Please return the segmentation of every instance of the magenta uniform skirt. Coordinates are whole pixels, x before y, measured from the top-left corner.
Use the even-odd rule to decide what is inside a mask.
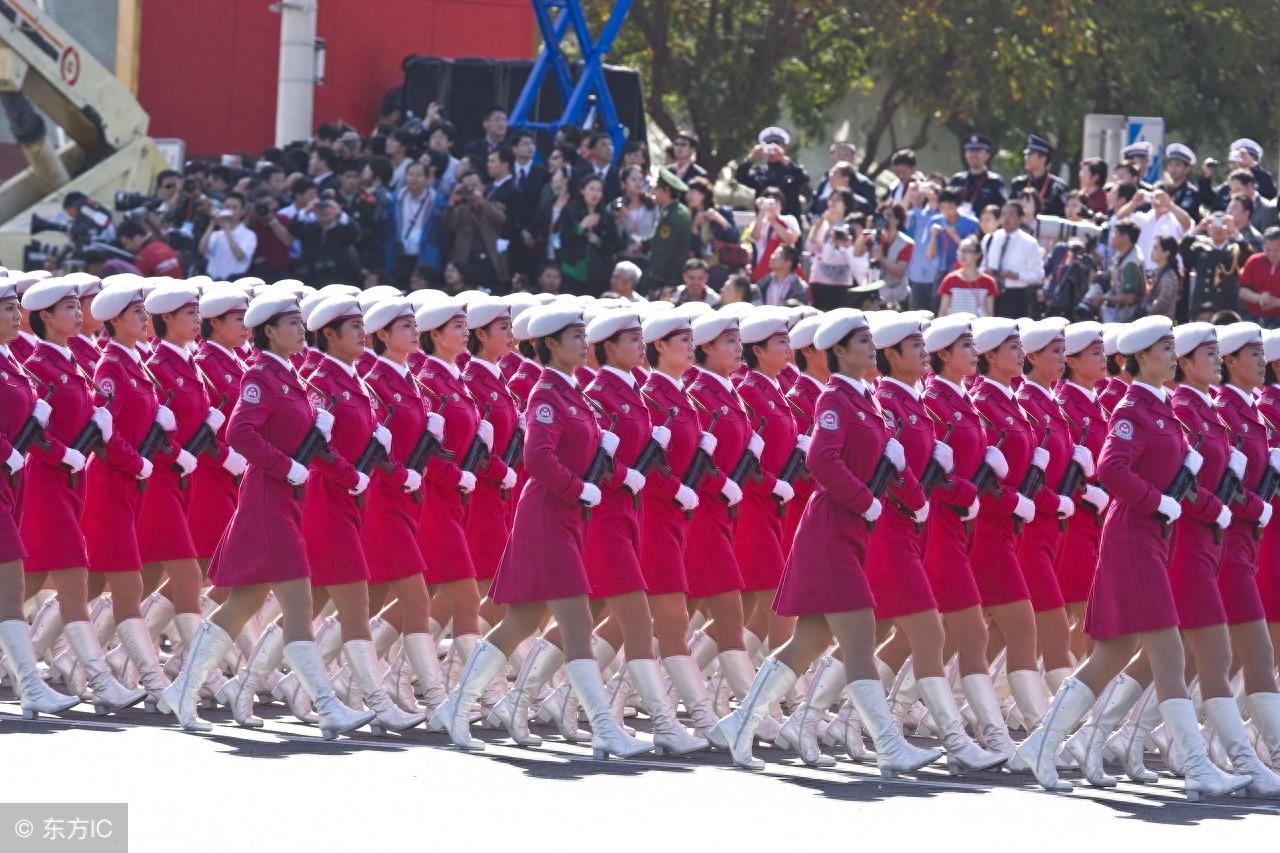
[[[642,518],[641,566],[647,590],[650,595],[682,593],[687,595],[689,587],[685,564],[687,536],[691,522],[671,498],[657,496],[645,491]]]
[[[188,524],[197,557],[204,559],[211,558],[235,511],[238,494],[238,488],[232,475],[216,463],[208,463],[203,457],[192,479],[191,498],[188,508]]]
[[[734,551],[734,520],[729,518],[727,505],[719,498],[709,499],[704,498],[695,512],[689,530],[685,564],[689,588],[688,595],[689,599],[698,599],[744,589],[744,582]]]
[[[1222,546],[1213,542],[1213,528],[1193,519],[1184,516],[1176,525],[1172,560],[1169,571],[1169,582],[1180,619],[1180,627],[1187,630],[1226,623],[1227,618],[1218,584],[1217,572],[1222,552]]]
[[[426,572],[417,541],[417,534],[422,505],[413,500],[413,496],[404,493],[402,488],[379,476],[369,490],[370,494],[360,535],[369,571],[369,583],[374,585],[392,582]]]
[[[22,542],[19,527],[21,496],[23,481],[19,480],[17,487],[10,486],[8,477],[4,476],[0,478],[0,564],[19,560],[27,556],[27,552]]]
[[[1258,571],[1255,579],[1266,617],[1267,622],[1280,622],[1280,525],[1269,525],[1264,530],[1264,534],[1260,544],[1260,557]]]
[[[875,600],[875,614],[878,619],[892,619],[938,608],[923,562],[924,534],[915,532],[913,521],[892,505],[887,505],[870,537],[865,565],[865,575]]]
[[[995,508],[989,509],[984,507],[974,522],[973,548],[970,554],[971,567],[984,607],[992,607],[1030,598],[1029,590],[1018,560],[1018,538],[1014,531],[1012,519]]]
[[[590,584],[590,598],[604,599],[647,589],[640,562],[641,532],[640,513],[632,507],[630,494],[614,492],[606,496],[602,504],[596,507],[587,526],[584,550],[584,562]]]
[[[547,601],[589,595],[591,589],[583,558],[587,522],[583,521],[578,504],[556,500],[537,480],[530,479],[517,507],[511,536],[490,589],[490,599],[499,604],[517,604]]]
[[[287,581],[310,576],[306,545],[301,532],[302,520],[301,502],[293,497],[292,486],[251,465],[246,473],[239,490],[237,506],[229,524],[212,557],[208,574],[210,581],[217,586],[226,588]]]
[[[81,521],[89,557],[88,568],[92,572],[140,571],[142,564],[138,540],[138,529],[143,497],[137,479],[115,469],[97,457],[92,457],[83,474],[87,480],[85,506]]]
[[[924,559],[925,570],[940,613],[956,612],[981,605],[982,600],[970,562],[974,536],[973,532],[965,533],[963,521],[942,501],[934,501],[926,532]]]
[[[1167,573],[1172,552],[1172,541],[1160,538],[1159,523],[1149,518],[1139,518],[1130,506],[1113,503],[1109,507],[1100,542],[1099,563],[1086,608],[1084,630],[1094,640],[1105,640],[1140,632],[1176,627],[1181,622]]]
[[[418,546],[426,566],[426,577],[428,584],[434,585],[478,577],[467,542],[466,532],[467,508],[463,504],[456,486],[445,486],[425,479],[422,485],[424,497],[417,535]]]
[[[1064,601],[1069,604],[1087,601],[1096,568],[1101,529],[1096,514],[1087,510],[1084,505],[1078,503],[1076,512],[1068,521],[1068,528],[1064,535],[1055,566],[1058,583]]]
[[[775,589],[780,581],[785,558],[782,546],[785,519],[777,514],[777,504],[771,495],[763,495],[751,490],[739,505],[739,517],[735,528],[734,545],[735,557],[743,578],[743,591],[750,592]]]
[[[1059,584],[1056,569],[1056,564],[1062,538],[1056,514],[1050,515],[1038,515],[1024,529],[1018,545],[1018,559],[1034,611],[1040,612],[1061,608],[1066,604]]]
[[[1252,524],[1242,523],[1232,523],[1224,537],[1223,555],[1217,577],[1217,581],[1226,613],[1228,624],[1237,625],[1265,619],[1266,615],[1256,580],[1258,557],[1258,542],[1253,537]]]
[[[874,606],[873,595],[862,567],[865,560],[869,532],[861,518],[841,507],[826,492],[818,492],[809,501],[797,529],[795,541],[786,563],[773,604],[774,612],[782,616],[799,616],[863,610]]]
[[[368,581],[370,576],[360,537],[363,511],[357,507],[356,500],[343,488],[325,479],[319,471],[313,471],[309,477],[302,509],[302,531],[306,546],[312,586],[329,586]]]
[[[491,580],[494,576],[510,535],[511,521],[511,499],[503,501],[499,485],[486,480],[479,480],[471,496],[471,502],[466,519],[466,536],[468,549],[474,565],[477,580]]]
[[[88,562],[86,543],[79,524],[85,496],[85,476],[81,471],[76,489],[70,486],[66,469],[59,464],[49,464],[32,455],[22,472],[24,489],[19,528],[22,544],[27,551],[23,569],[30,574],[87,566]]]
[[[180,489],[178,475],[162,463],[157,463],[148,488],[143,498],[138,530],[139,550],[142,561],[148,563],[196,558],[197,553],[190,529],[187,515],[191,494],[192,478],[188,478],[186,490]]]

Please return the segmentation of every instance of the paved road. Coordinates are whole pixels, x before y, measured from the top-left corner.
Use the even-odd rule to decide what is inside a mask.
[[[220,724],[210,736],[181,733],[164,718],[135,709],[113,718],[73,712],[61,720],[24,721],[7,701],[0,707],[0,801],[129,802],[131,850],[213,850],[340,851],[415,844],[427,850],[443,841],[483,845],[512,844],[520,851],[616,844],[634,851],[708,844],[727,851],[869,842],[914,848],[931,836],[968,850],[979,832],[1034,852],[1090,848],[1179,850],[1210,842],[1224,850],[1260,850],[1280,833],[1280,803],[1242,799],[1186,804],[1173,781],[1101,791],[1079,787],[1069,796],[1041,793],[1022,775],[989,772],[953,779],[941,767],[908,779],[882,781],[874,768],[844,762],[835,770],[811,770],[786,754],[757,750],[769,763],[764,773],[735,770],[723,755],[595,762],[586,747],[549,740],[539,749],[521,749],[495,737],[484,754],[464,754],[444,746],[445,738],[419,730],[378,739],[366,734],[325,743],[314,728],[289,721],[281,706],[258,707],[268,726],[258,732]],[[225,710],[207,714],[215,722],[229,721]]]

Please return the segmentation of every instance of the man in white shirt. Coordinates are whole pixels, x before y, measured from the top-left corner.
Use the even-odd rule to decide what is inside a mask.
[[[647,302],[647,300],[636,293],[635,289],[642,274],[641,269],[634,263],[626,259],[616,264],[610,279],[610,292],[605,296],[612,296],[628,302],[639,303]]]
[[[1152,247],[1159,238],[1170,236],[1180,241],[1194,226],[1191,216],[1172,201],[1172,185],[1162,184],[1149,193],[1140,188],[1128,203],[1117,211],[1116,220],[1128,218],[1138,225],[1140,230],[1137,245],[1144,262],[1145,270],[1154,271],[1157,264],[1152,257]],[[1144,211],[1138,209],[1149,202],[1151,209]]]
[[[1001,228],[988,235],[983,242],[983,269],[991,274],[1000,290],[995,302],[995,315],[1014,319],[1029,316],[1032,291],[1042,283],[1044,277],[1043,254],[1038,242],[1031,234],[1021,230],[1023,215],[1022,205],[1016,201],[1009,201],[1003,206],[1000,220]]]
[[[242,223],[244,208],[244,197],[238,193],[232,192],[224,200],[222,209],[216,213],[199,244],[199,250],[206,260],[206,273],[214,280],[232,280],[245,274],[252,263],[257,244],[257,235]]]

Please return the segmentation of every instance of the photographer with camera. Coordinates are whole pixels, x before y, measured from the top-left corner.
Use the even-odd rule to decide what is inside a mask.
[[[506,217],[504,205],[486,198],[480,175],[474,172],[466,172],[460,177],[451,194],[443,216],[443,223],[453,238],[449,259],[463,271],[467,280],[475,287],[505,292],[509,284],[507,261],[508,242],[502,235]]]
[[[245,200],[239,193],[230,193],[225,200],[222,207],[214,210],[211,221],[199,243],[199,250],[206,263],[206,273],[215,280],[232,280],[246,273],[253,260],[257,245],[257,236],[242,222]]]
[[[67,226],[66,231],[74,243],[103,242],[113,242],[117,235],[111,212],[105,207],[90,199],[83,192],[71,191],[63,198],[62,213],[55,220]],[[76,239],[83,235],[83,240]]]
[[[300,243],[300,255],[294,267],[298,279],[317,287],[333,282],[354,282],[358,280],[362,269],[356,247],[360,234],[354,223],[345,215],[334,191],[326,190],[289,223],[288,230]]]
[[[851,207],[856,203],[851,190],[841,188],[832,191],[826,202],[826,209],[813,223],[805,245],[811,259],[809,278],[815,307],[822,311],[844,305],[845,290],[855,283],[865,283],[870,267],[870,256],[867,250],[868,241],[860,226],[855,234],[848,221]]]
[[[182,265],[177,252],[163,241],[156,238],[144,222],[136,218],[126,218],[118,228],[118,232],[120,245],[134,256],[133,264],[144,277],[159,276],[182,277],[183,273]]]

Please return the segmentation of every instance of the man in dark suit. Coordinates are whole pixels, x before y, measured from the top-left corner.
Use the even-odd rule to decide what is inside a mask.
[[[492,204],[501,205],[505,218],[500,234],[501,238],[511,241],[517,240],[521,225],[519,221],[523,206],[522,196],[515,184],[513,173],[515,165],[515,155],[510,147],[501,146],[487,155],[486,168],[490,183],[485,192],[485,199]]]
[[[517,131],[512,137],[512,147],[515,157],[513,173],[514,184],[521,197],[522,209],[518,211],[519,227],[524,229],[532,219],[538,208],[541,198],[542,191],[549,181],[549,173],[546,167],[534,161],[536,150],[536,141],[531,131]]]
[[[538,259],[521,238],[521,232],[529,227],[538,210],[542,191],[550,179],[547,168],[533,161],[536,148],[533,135],[526,131],[518,131],[513,136],[514,147],[510,149],[500,148],[492,154],[488,173],[493,183],[490,190],[491,196],[496,192],[498,201],[506,206],[506,221],[503,237],[511,241],[509,249],[509,265],[512,272],[518,272],[533,277],[536,272]],[[500,187],[494,175],[495,171],[502,173],[502,150],[511,150],[514,157],[509,169],[510,179]],[[492,165],[492,158],[496,155],[500,163]]]
[[[592,134],[588,140],[588,157],[586,163],[574,172],[575,183],[579,183],[585,175],[592,174],[599,176],[603,182],[604,188],[603,200],[606,204],[621,195],[621,189],[618,168],[612,164],[614,149],[612,138],[606,133],[598,132]]]
[[[466,146],[464,155],[472,160],[473,166],[478,170],[483,170],[488,154],[505,144],[508,127],[508,115],[506,109],[496,105],[491,107],[482,122],[483,135]]]
[[[708,177],[707,171],[696,160],[699,141],[695,133],[688,130],[680,130],[672,140],[672,145],[675,155],[675,162],[669,167],[672,173],[686,184],[695,177]]]

